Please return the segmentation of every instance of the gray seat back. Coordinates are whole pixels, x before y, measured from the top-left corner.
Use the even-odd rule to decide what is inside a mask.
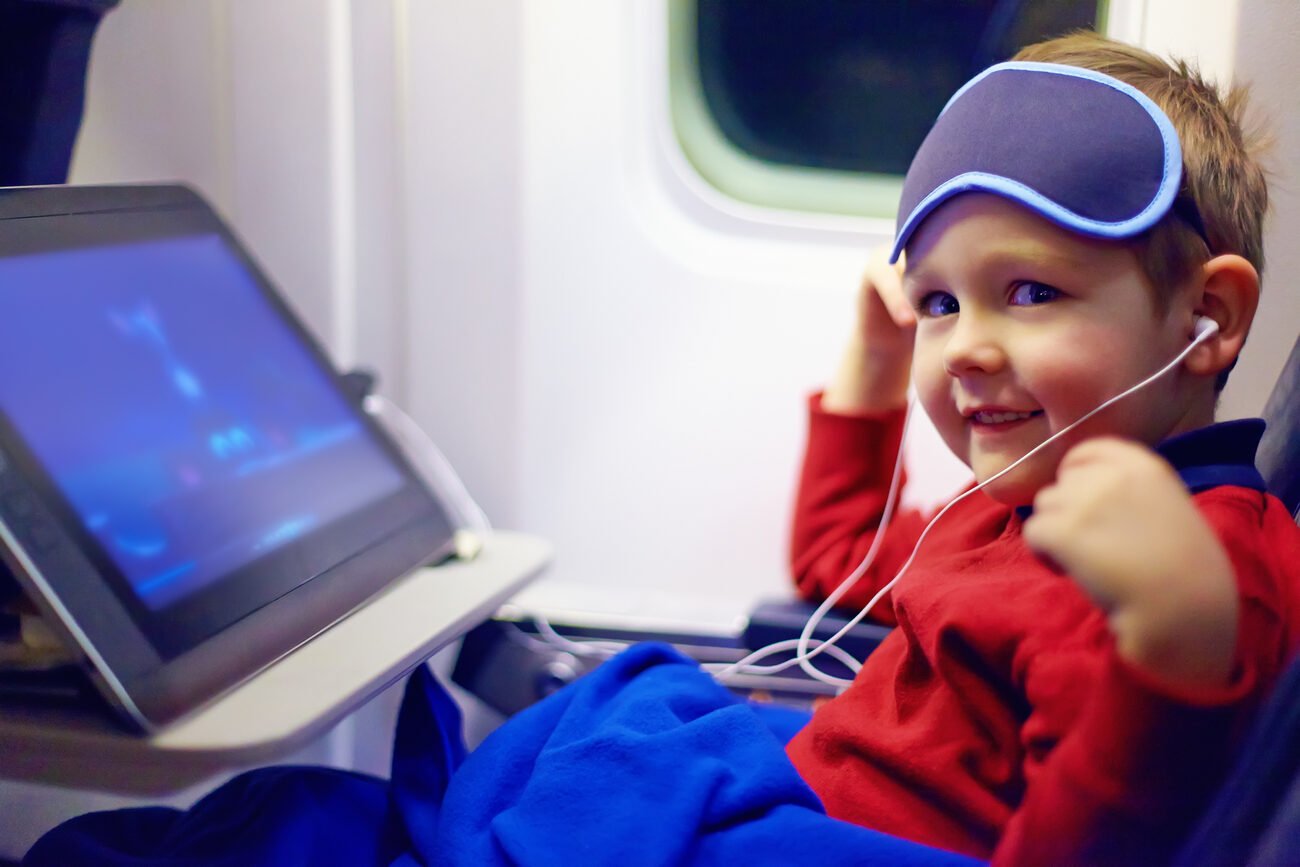
[[[1266,405],[1264,413],[1268,426],[1257,453],[1257,465],[1270,491],[1280,498],[1300,521],[1300,338],[1298,338]]]

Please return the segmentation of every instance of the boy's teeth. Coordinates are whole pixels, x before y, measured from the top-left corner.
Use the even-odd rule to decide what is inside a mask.
[[[973,417],[977,422],[985,424],[994,424],[1017,420],[1027,419],[1034,413],[1030,412],[996,412],[980,411],[975,413]]]

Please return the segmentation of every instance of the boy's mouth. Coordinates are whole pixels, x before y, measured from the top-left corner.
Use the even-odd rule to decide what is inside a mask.
[[[989,432],[1007,430],[1015,427],[1024,422],[1043,414],[1041,410],[1029,411],[1019,411],[997,408],[999,409],[981,409],[967,414],[967,419],[975,429]]]

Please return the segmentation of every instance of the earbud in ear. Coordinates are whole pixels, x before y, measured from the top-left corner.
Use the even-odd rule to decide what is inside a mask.
[[[1218,322],[1213,319],[1205,316],[1201,316],[1196,319],[1194,326],[1194,334],[1193,339],[1198,340],[1207,339],[1219,330]]]

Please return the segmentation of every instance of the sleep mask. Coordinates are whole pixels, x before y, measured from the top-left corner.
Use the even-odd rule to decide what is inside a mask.
[[[964,85],[949,101],[915,155],[903,185],[897,233],[890,260],[894,263],[921,221],[946,200],[962,192],[979,191],[1004,196],[1075,232],[1106,239],[1128,238],[1149,229],[1175,206],[1204,239],[1206,233],[1190,196],[1178,197],[1182,174],[1181,144],[1170,120],[1154,102],[1132,86],[1101,73],[1071,66],[1032,62],[1008,62],[992,66]]]

